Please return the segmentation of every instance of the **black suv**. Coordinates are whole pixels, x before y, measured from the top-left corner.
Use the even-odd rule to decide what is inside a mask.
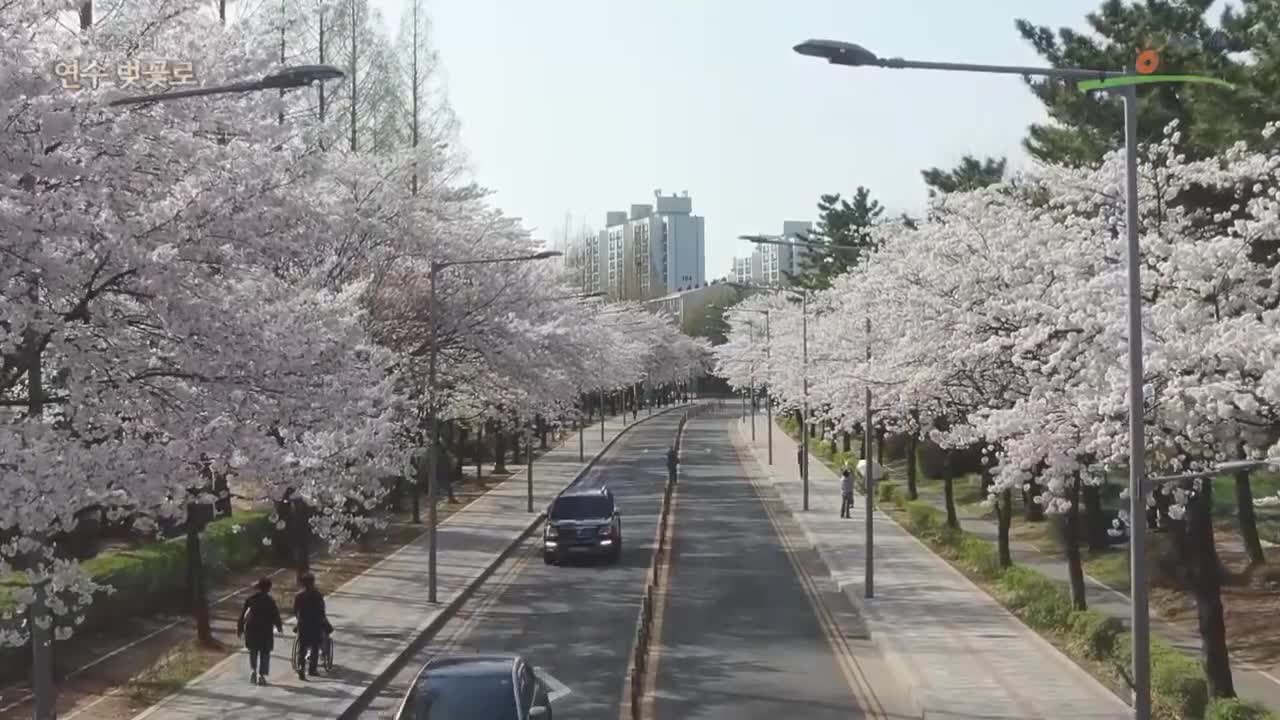
[[[544,562],[554,564],[573,554],[607,557],[610,562],[617,562],[622,548],[621,516],[616,507],[613,495],[606,487],[570,488],[559,494],[550,507],[544,533]]]

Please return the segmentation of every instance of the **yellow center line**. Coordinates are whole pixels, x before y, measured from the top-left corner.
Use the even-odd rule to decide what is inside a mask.
[[[665,550],[660,569],[660,580],[654,589],[649,647],[641,699],[640,716],[642,720],[654,718],[654,707],[656,702],[657,674],[661,657],[664,614],[671,574],[673,545],[678,483],[672,489],[668,513],[668,520],[666,528]]]
[[[735,450],[738,456],[740,465],[745,471],[753,490],[761,502],[798,580],[832,651],[838,667],[865,717],[887,720],[888,716],[863,671],[845,637],[829,608],[823,600],[817,584],[800,562],[796,550],[778,516],[761,491],[757,475],[747,462],[755,462],[754,458],[747,458],[739,445],[735,443]]]

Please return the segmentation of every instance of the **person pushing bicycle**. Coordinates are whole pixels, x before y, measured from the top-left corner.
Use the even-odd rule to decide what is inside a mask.
[[[315,576],[308,572],[299,578],[304,588],[294,596],[293,611],[297,626],[295,630],[298,634],[301,653],[297,670],[300,680],[306,680],[308,671],[313,677],[317,674],[321,649],[328,636],[333,632],[333,628],[327,619],[324,596],[315,586]]]

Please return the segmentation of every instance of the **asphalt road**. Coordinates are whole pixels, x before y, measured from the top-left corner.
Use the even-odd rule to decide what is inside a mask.
[[[618,565],[583,560],[560,566],[545,566],[541,556],[541,530],[514,552],[423,651],[407,663],[360,715],[365,718],[390,718],[420,668],[431,657],[439,653],[518,652],[556,682],[551,682],[553,694],[561,684],[570,692],[551,701],[555,719],[617,720],[644,587],[650,568],[665,476],[665,451],[673,440],[680,413],[676,412],[649,421],[626,433],[580,482],[588,484],[608,483],[622,515],[623,551]]]
[[[789,718],[822,719],[878,716],[864,713],[855,695],[856,660],[848,638],[864,633],[847,598],[833,588],[816,584],[810,574],[818,565],[812,551],[799,549],[803,542],[793,520],[778,517],[782,506],[748,479],[747,470],[729,438],[730,420],[712,415],[692,421],[686,429],[681,477],[675,499],[673,549],[656,651],[652,718],[743,720]],[[789,462],[794,458],[775,458],[775,462]]]

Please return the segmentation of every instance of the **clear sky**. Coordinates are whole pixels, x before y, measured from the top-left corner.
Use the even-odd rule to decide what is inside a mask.
[[[738,234],[780,232],[783,219],[814,220],[818,195],[866,186],[892,211],[919,211],[927,197],[920,169],[954,164],[963,154],[1009,155],[1014,166],[1026,160],[1019,146],[1027,125],[1045,116],[1019,77],[837,67],[793,53],[792,45],[810,37],[856,41],[883,56],[999,64],[1041,64],[1013,27],[1016,17],[1055,27],[1084,28],[1084,18],[1101,0],[436,0],[428,3],[451,97],[462,123],[462,137],[477,181],[497,191],[496,202],[543,238],[557,231],[569,211],[576,226],[602,227],[605,211],[651,202],[654,190],[690,192],[695,212],[706,217],[708,280],[727,274],[732,256],[750,252]],[[395,24],[403,0],[371,0]]]

